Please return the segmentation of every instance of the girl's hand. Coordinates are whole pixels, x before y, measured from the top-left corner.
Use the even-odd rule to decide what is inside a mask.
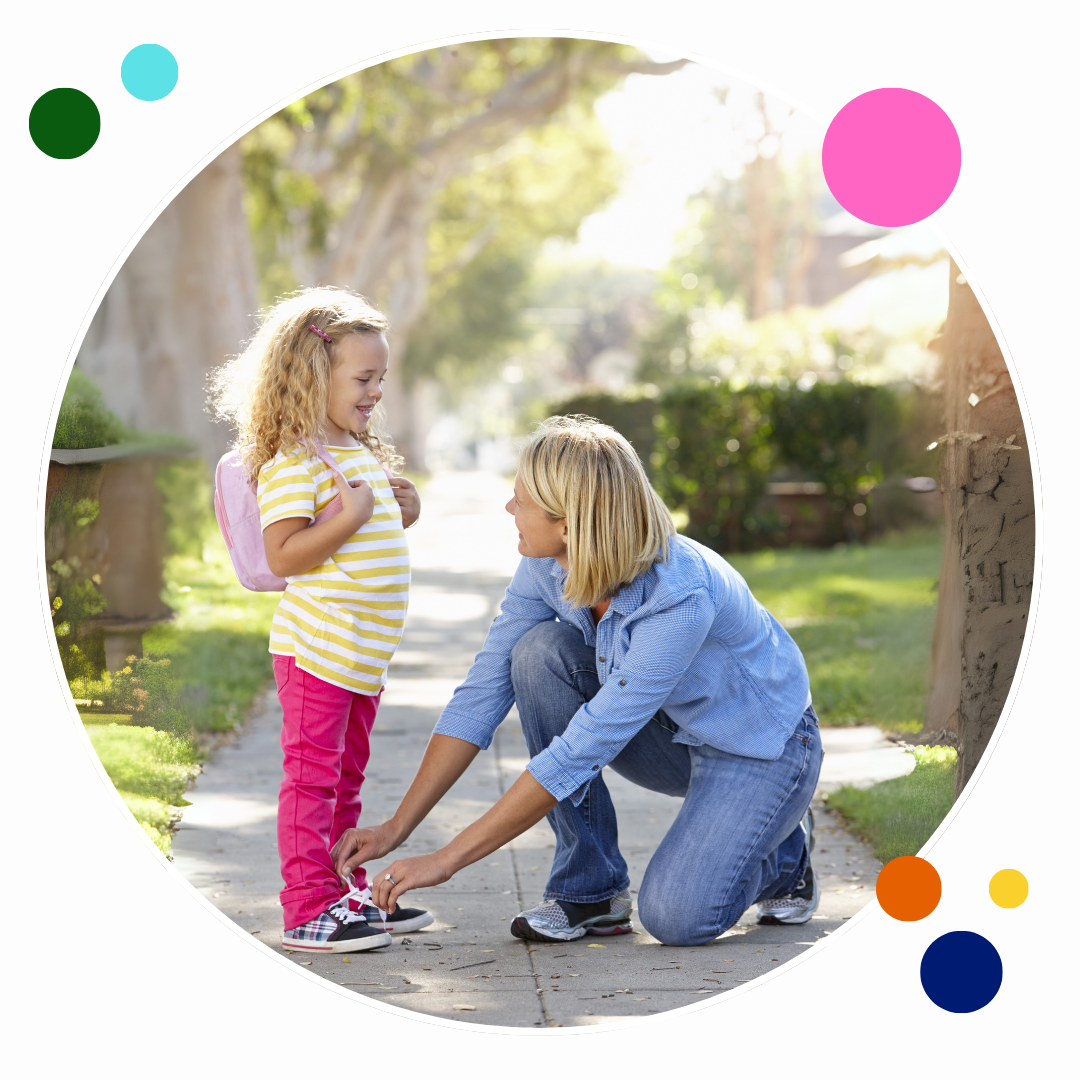
[[[371,880],[372,897],[371,903],[391,915],[396,909],[398,900],[407,890],[438,885],[453,877],[453,870],[441,851],[432,854],[399,860],[379,872],[375,879]]]
[[[371,518],[375,505],[374,491],[365,480],[346,481],[343,475],[335,469],[333,473],[334,480],[342,500],[342,513],[348,515],[357,529]]]
[[[403,527],[408,528],[418,520],[420,513],[420,502],[418,493],[414,483],[403,477],[392,477],[389,482],[401,510]]]
[[[380,858],[396,848],[400,842],[396,831],[388,821],[379,826],[349,829],[344,832],[330,852],[337,874],[344,880],[346,874],[351,873],[359,866],[368,861]]]

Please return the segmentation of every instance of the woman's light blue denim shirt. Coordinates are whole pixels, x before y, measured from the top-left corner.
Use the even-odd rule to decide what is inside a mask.
[[[681,728],[674,740],[692,745],[705,744],[739,756],[776,760],[809,703],[809,679],[801,651],[776,619],[754,598],[743,578],[718,554],[686,537],[674,537],[668,561],[656,563],[613,598],[608,610],[595,627],[589,608],[572,608],[562,597],[566,573],[554,559],[522,558],[475,664],[444,710],[434,730],[487,748],[514,701],[509,653],[531,627],[557,618],[579,628],[588,644],[594,646],[601,690],[574,715],[564,734],[531,760],[528,768],[538,782],[556,798],[580,802],[597,771],[609,763],[660,708]]]

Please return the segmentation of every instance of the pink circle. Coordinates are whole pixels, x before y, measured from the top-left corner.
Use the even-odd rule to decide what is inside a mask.
[[[834,117],[825,136],[821,158],[826,182],[837,201],[854,216],[873,225],[892,227],[907,225],[927,218],[947,200],[957,182],[961,163],[960,138],[947,114],[930,98],[902,88],[882,88],[865,93],[849,101]]]

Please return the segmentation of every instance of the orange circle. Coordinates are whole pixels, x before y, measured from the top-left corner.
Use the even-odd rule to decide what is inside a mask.
[[[915,921],[923,919],[934,911],[941,899],[941,881],[936,869],[927,861],[916,856],[903,856],[891,860],[880,873],[876,885],[877,899],[884,911],[893,918],[903,921]]]

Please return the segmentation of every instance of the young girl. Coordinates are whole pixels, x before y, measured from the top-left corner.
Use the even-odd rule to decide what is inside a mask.
[[[349,890],[335,871],[330,852],[346,829],[356,826],[361,808],[360,791],[369,757],[369,740],[388,666],[401,636],[411,575],[405,531],[419,517],[419,498],[412,482],[388,474],[403,464],[391,444],[372,429],[372,413],[380,399],[389,356],[386,318],[359,296],[343,290],[318,287],[282,300],[266,315],[247,349],[217,375],[214,388],[219,413],[235,422],[248,474],[258,478],[257,494],[267,562],[288,583],[273,619],[269,645],[283,717],[284,780],[279,794],[278,833],[286,948],[345,953],[389,945],[391,933],[412,931],[433,921],[431,914],[412,908],[388,916],[372,906],[363,868],[357,868]],[[340,511],[313,523],[339,497]]]

